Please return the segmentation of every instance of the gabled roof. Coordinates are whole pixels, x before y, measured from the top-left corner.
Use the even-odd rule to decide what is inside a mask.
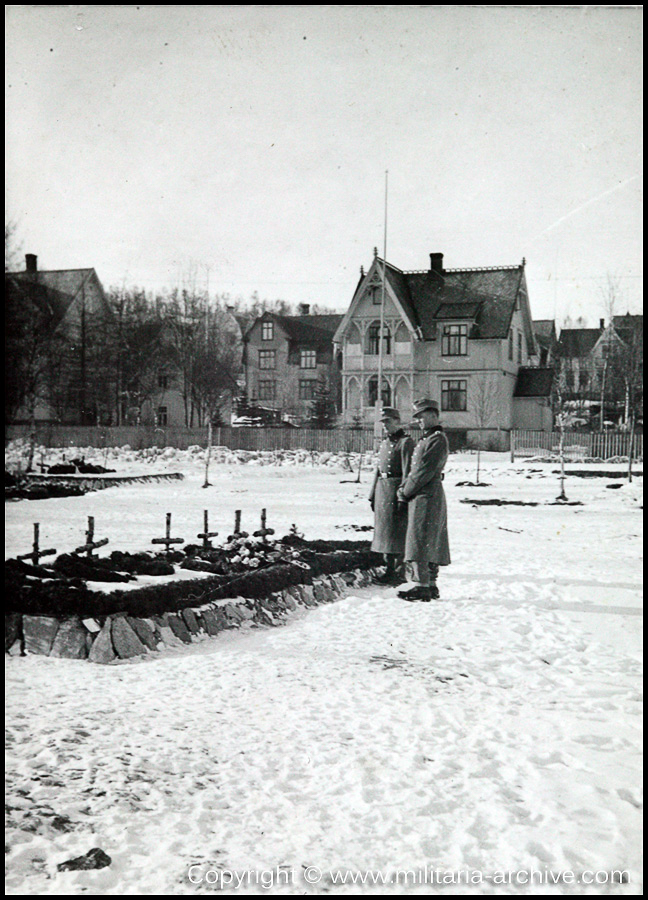
[[[614,316],[612,320],[612,324],[616,333],[625,342],[632,341],[638,334],[643,333],[643,315],[632,315],[628,313],[622,316]]]
[[[603,333],[603,329],[599,328],[577,328],[573,329],[562,329],[558,343],[560,355],[567,358],[583,358],[590,354]]]
[[[547,347],[557,339],[555,324],[555,320],[533,320],[533,328],[536,339],[543,347]]]
[[[266,312],[252,323],[245,334],[244,340],[247,340],[252,330],[260,319],[273,319],[282,329],[289,340],[304,343],[327,344],[332,342],[334,334],[343,318],[342,314],[312,315],[292,316]]]
[[[330,343],[337,328],[343,318],[342,314],[316,315],[293,316],[277,315],[275,317],[290,339],[294,341],[316,343]]]
[[[34,273],[24,271],[5,274],[5,281],[10,280],[15,285],[28,294],[32,301],[45,308],[52,314],[54,327],[61,322],[83,286],[92,275],[96,274],[93,268],[66,270],[39,270]]]
[[[518,371],[515,390],[514,397],[550,397],[555,371],[551,368],[521,367]]]
[[[403,271],[386,262],[385,269],[388,288],[403,312],[412,331],[424,339],[431,340],[436,338],[438,320],[452,318],[463,318],[474,320],[473,337],[480,339],[507,338],[513,313],[518,302],[528,310],[524,277],[524,265],[481,268],[414,271]],[[372,279],[383,267],[383,260],[376,256],[369,272],[357,287],[351,306],[360,298],[364,281]],[[532,347],[534,340],[529,314],[527,339]],[[351,307],[337,336],[339,340],[350,317]]]

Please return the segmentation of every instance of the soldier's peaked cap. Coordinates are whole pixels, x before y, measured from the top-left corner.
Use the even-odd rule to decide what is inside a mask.
[[[439,402],[427,398],[415,400],[413,408],[413,416],[416,417],[427,410],[435,411],[438,415],[440,411]]]
[[[381,420],[389,419],[393,419],[400,420],[400,414],[398,409],[391,407],[383,407],[381,414]]]

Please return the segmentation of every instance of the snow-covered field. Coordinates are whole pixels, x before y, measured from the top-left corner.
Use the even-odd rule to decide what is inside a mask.
[[[475,456],[452,455],[445,477],[453,565],[440,573],[441,602],[405,604],[391,588],[361,588],[337,603],[294,614],[283,629],[243,628],[200,643],[110,667],[43,657],[7,658],[7,888],[10,893],[190,894],[233,889],[227,878],[243,881],[242,893],[638,894],[641,890],[641,765],[642,478],[630,484],[605,478],[567,479],[567,496],[581,506],[551,506],[559,490],[555,464],[509,461],[505,455],[485,454],[481,477],[490,487],[459,487],[456,483],[474,479]],[[150,539],[164,534],[165,513],[173,513],[173,533],[194,542],[208,508],[211,527],[225,539],[240,508],[245,530],[257,529],[262,506],[279,535],[295,524],[308,537],[367,538],[354,527],[371,524],[367,469],[358,485],[340,458],[286,457],[280,465],[224,453],[210,467],[211,488],[203,489],[204,463],[199,452],[169,451],[148,462],[136,453],[98,451],[85,457],[124,473],[183,471],[185,481],[126,485],[78,497],[6,504],[6,557],[30,550],[33,522],[40,522],[41,543],[67,552],[82,542],[89,514],[95,517],[96,536],[111,542],[100,551],[151,549]],[[57,873],[56,864],[99,846],[113,859],[103,870]],[[463,498],[536,501],[540,506],[471,506]]]

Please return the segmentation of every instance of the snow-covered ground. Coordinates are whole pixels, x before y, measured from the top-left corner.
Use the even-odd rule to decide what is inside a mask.
[[[312,893],[635,894],[641,892],[641,766],[642,478],[630,484],[605,478],[567,479],[567,496],[582,506],[549,506],[559,492],[555,464],[509,461],[505,455],[485,454],[480,489],[456,485],[475,478],[475,456],[452,455],[445,477],[453,564],[439,577],[443,600],[432,604],[405,604],[392,589],[359,588],[337,603],[293,614],[285,628],[245,628],[190,646],[111,666],[39,657],[7,658],[8,789],[7,886],[9,893],[204,893],[221,887],[216,872],[246,881],[241,893]],[[307,537],[366,538],[356,527],[371,524],[367,469],[358,485],[339,458],[287,457],[277,466],[260,457],[212,463],[207,490],[200,453],[171,451],[148,463],[135,453],[97,451],[93,459],[122,473],[183,471],[186,480],[118,487],[78,497],[6,504],[6,557],[29,551],[36,520],[43,544],[64,552],[80,544],[90,515],[94,515],[97,538],[110,537],[100,554],[116,549],[151,549],[150,539],[164,534],[165,512],[173,513],[173,533],[194,542],[208,508],[211,528],[226,537],[240,508],[246,531],[258,527],[260,508],[268,509],[268,523],[281,535],[294,523]],[[100,871],[56,873],[56,864],[100,846],[113,860]],[[471,506],[463,498],[535,501],[539,506]],[[347,872],[369,879],[364,886],[336,881]],[[601,884],[570,883],[592,872]],[[503,884],[504,873],[517,873],[521,883]],[[447,882],[429,887],[431,871]],[[611,870],[628,872],[628,882],[611,875]]]

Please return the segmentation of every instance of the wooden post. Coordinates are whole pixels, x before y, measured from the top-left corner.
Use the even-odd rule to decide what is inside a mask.
[[[87,558],[94,558],[93,550],[109,543],[109,538],[102,539],[98,541],[94,541],[94,517],[90,516],[88,518],[88,528],[86,532],[86,543],[72,551],[75,554],[86,553]]]
[[[212,545],[208,538],[212,537],[217,536],[218,532],[209,532],[208,519],[208,511],[204,509],[204,525],[203,532],[197,535],[198,538],[202,538],[203,542],[203,550],[207,551],[212,549]]]
[[[170,544],[184,543],[184,539],[180,538],[171,538],[171,513],[166,513],[166,535],[164,538],[152,539],[151,543],[158,544],[165,544],[165,551],[168,555],[170,552]]]
[[[210,486],[208,479],[209,467],[211,451],[212,441],[212,430],[211,417],[208,426],[208,443],[206,456],[205,473],[205,479],[202,487],[206,488]],[[204,530],[207,530],[206,526]]]
[[[633,475],[632,472],[634,449],[634,430],[635,426],[634,413],[632,413],[630,417],[630,427],[628,453],[628,482],[632,482]]]
[[[31,552],[17,556],[17,559],[31,559],[33,565],[36,566],[39,564],[39,558],[43,556],[55,554],[57,549],[39,550],[39,523],[34,523],[34,529],[33,548]]]
[[[515,460],[515,431],[511,429],[510,434],[510,460],[512,464]]]

